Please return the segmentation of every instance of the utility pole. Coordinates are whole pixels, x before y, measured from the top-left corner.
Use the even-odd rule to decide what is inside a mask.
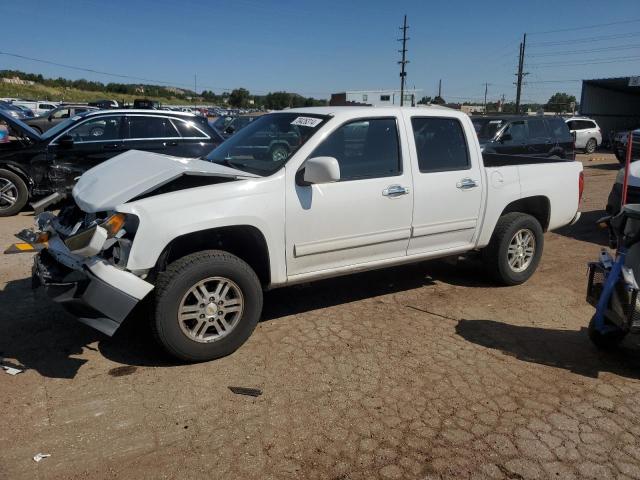
[[[485,81],[485,85],[484,102],[484,109],[483,114],[485,114],[486,116],[487,110],[487,101],[488,85],[490,85],[486,82]]]
[[[194,76],[194,107],[196,107],[197,88],[197,73],[195,73]]]
[[[438,93],[438,97],[441,98],[442,98],[441,95],[441,91],[442,81],[440,78],[439,82]]]
[[[520,107],[521,94],[523,82],[523,77],[529,73],[523,72],[526,44],[526,32],[521,43],[520,42],[519,57],[518,71],[516,74],[517,79],[516,86],[517,84],[516,100],[516,104],[515,108],[517,113],[519,113]]]
[[[400,79],[401,78],[400,102],[400,106],[403,106],[404,102],[404,92],[406,77],[405,65],[410,62],[406,58],[406,43],[409,39],[407,36],[407,31],[409,27],[407,25],[407,16],[405,13],[404,18],[403,26],[399,28],[403,33],[402,39],[397,40],[402,42],[402,49],[398,51],[402,54],[401,61],[397,62],[401,65]]]

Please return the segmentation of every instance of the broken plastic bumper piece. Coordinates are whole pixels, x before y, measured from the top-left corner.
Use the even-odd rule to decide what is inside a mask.
[[[114,334],[120,325],[133,309],[154,287],[149,283],[127,271],[119,269],[101,259],[96,258],[88,259],[77,269],[61,264],[46,248],[35,256],[32,274],[32,288],[43,286],[50,297],[74,315],[82,322],[110,336]]]

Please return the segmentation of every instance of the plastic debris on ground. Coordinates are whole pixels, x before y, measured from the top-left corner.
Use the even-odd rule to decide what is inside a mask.
[[[23,370],[12,367],[6,366],[3,365],[2,368],[10,375],[16,375],[23,372]]]
[[[263,391],[257,388],[237,387],[230,386],[228,387],[234,394],[245,395],[255,397],[261,396],[262,392]]]
[[[37,453],[33,458],[33,459],[35,462],[39,462],[46,458],[51,456],[51,454],[41,453]]]

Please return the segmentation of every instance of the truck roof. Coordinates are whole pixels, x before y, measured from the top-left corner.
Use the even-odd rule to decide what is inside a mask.
[[[428,113],[436,116],[469,117],[466,113],[438,105],[425,105],[417,107],[406,107],[390,106],[378,107],[356,106],[338,106],[316,107],[306,107],[289,109],[273,113],[284,113],[291,112],[321,115],[342,116],[347,116],[355,114],[364,115],[378,116],[386,114],[397,114],[401,112],[409,112],[419,114],[423,114]]]

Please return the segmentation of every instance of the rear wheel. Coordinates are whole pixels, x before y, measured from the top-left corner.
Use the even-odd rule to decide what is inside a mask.
[[[483,257],[487,270],[496,281],[505,285],[515,285],[522,284],[532,276],[539,263],[543,251],[544,239],[542,228],[537,219],[530,215],[518,212],[512,212],[502,216],[496,226],[490,242],[483,252]]]
[[[13,172],[5,169],[0,169],[0,217],[12,216],[20,212],[27,202],[29,197],[29,194],[27,186],[22,178]]]
[[[587,142],[585,146],[585,153],[590,154],[591,154],[596,151],[597,144],[596,139],[592,138],[587,141]]]
[[[596,347],[602,350],[610,350],[619,345],[626,335],[626,333],[619,329],[613,330],[604,334],[595,328],[595,314],[591,319],[588,328],[588,334],[591,341]],[[605,319],[605,325],[613,325],[611,324]]]
[[[159,275],[156,287],[155,317],[153,327],[156,338],[164,349],[173,356],[185,361],[205,361],[225,356],[233,352],[247,340],[258,322],[262,308],[262,288],[259,280],[250,266],[237,257],[224,251],[210,250],[192,254],[175,261]]]

